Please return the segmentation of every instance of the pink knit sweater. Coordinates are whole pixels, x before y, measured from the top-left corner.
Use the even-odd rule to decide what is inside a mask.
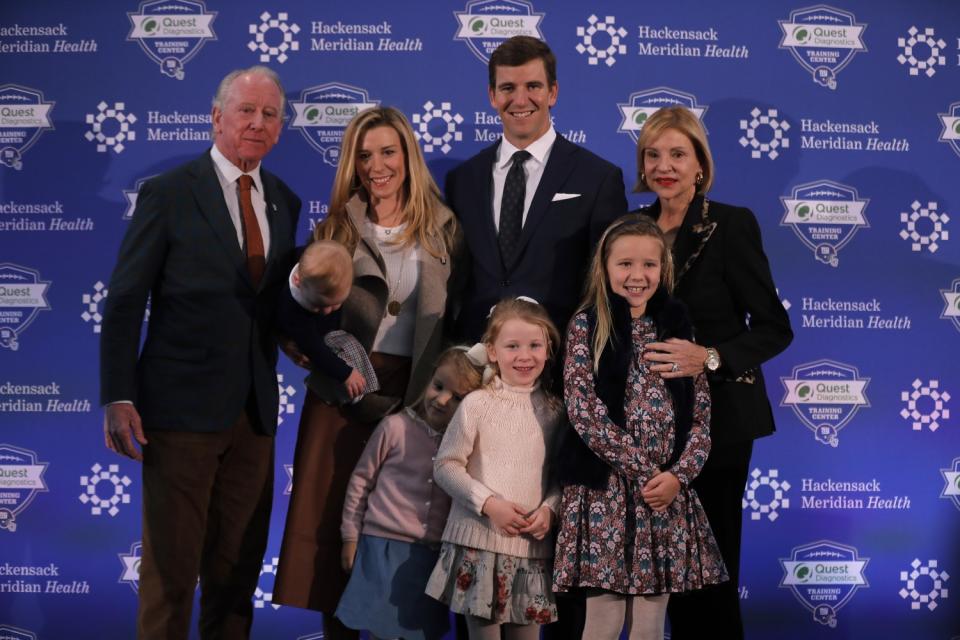
[[[442,434],[434,430],[408,408],[401,412],[384,418],[371,436],[355,468],[348,485],[342,515],[341,536],[344,541],[358,541],[360,534],[425,544],[437,544],[450,508],[450,497],[434,483],[432,475],[433,463]]]
[[[444,541],[467,547],[487,550],[523,558],[550,558],[553,554],[552,536],[538,541],[528,535],[508,536],[499,533],[481,510],[486,499],[495,495],[518,504],[530,513],[545,504],[557,514],[560,498],[558,486],[548,486],[548,466],[554,457],[561,408],[551,404],[543,390],[512,387],[495,378],[491,384],[466,396],[450,423],[439,449],[434,467],[434,475],[439,485],[450,494],[454,502],[442,537]]]

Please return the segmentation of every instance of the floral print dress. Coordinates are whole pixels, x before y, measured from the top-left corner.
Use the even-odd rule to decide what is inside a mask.
[[[563,591],[577,587],[598,588],[622,594],[648,594],[684,592],[729,579],[701,503],[689,484],[701,471],[710,449],[709,429],[710,399],[708,386],[703,374],[696,377],[692,424],[680,460],[669,470],[680,480],[681,490],[665,512],[656,513],[641,498],[641,488],[669,459],[674,445],[674,420],[672,399],[659,373],[651,371],[641,356],[645,345],[656,340],[653,321],[647,316],[632,320],[632,337],[635,347],[626,384],[625,401],[626,427],[621,427],[609,420],[606,407],[595,393],[592,344],[587,317],[583,312],[575,317],[568,333],[564,372],[565,398],[571,423],[588,447],[611,467],[606,488],[597,490],[579,484],[564,487],[554,566],[554,590]]]

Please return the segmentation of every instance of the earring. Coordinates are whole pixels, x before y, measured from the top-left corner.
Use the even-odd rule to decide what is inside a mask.
[[[640,183],[646,185],[646,180],[645,173],[643,172],[641,172],[639,177]]]
[[[701,171],[697,173],[696,178],[696,183],[698,187],[702,184],[704,176],[702,171]]]

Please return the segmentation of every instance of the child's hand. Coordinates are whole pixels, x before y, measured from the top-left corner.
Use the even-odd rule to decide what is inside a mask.
[[[535,540],[542,540],[547,534],[553,526],[554,515],[552,510],[547,505],[543,505],[528,516],[529,524],[519,529],[519,533],[531,535]]]
[[[342,543],[341,558],[341,563],[343,570],[347,573],[351,573],[358,545],[357,541],[345,541]]]
[[[353,369],[347,379],[344,383],[351,399],[355,399],[364,393],[366,386],[366,381],[362,374],[357,369]]]
[[[496,496],[491,496],[485,502],[482,508],[482,513],[488,516],[496,529],[501,533],[508,536],[515,536],[519,534],[522,528],[528,526],[529,522],[525,514],[525,510],[516,504]]]
[[[641,490],[641,495],[648,506],[656,512],[662,512],[666,510],[678,494],[680,489],[680,482],[670,471],[664,471],[659,473],[649,480]]]

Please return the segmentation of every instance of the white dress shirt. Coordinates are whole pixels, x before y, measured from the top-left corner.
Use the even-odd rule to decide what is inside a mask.
[[[526,177],[525,195],[522,222],[525,224],[532,200],[537,189],[557,135],[552,125],[541,137],[525,148],[532,156],[523,165]],[[502,136],[493,170],[493,212],[495,228],[499,231],[499,223],[502,197],[506,178],[510,168],[513,155],[519,149]]]
[[[211,155],[230,216],[235,228],[239,245],[243,250],[244,244],[242,217],[239,201],[239,185],[237,181],[244,172],[226,158],[214,144],[211,150]],[[251,190],[251,200],[263,240],[264,252],[265,257],[269,257],[270,241],[270,228],[267,216],[267,207],[260,172],[260,163],[254,169],[247,173],[253,180],[253,186]]]

